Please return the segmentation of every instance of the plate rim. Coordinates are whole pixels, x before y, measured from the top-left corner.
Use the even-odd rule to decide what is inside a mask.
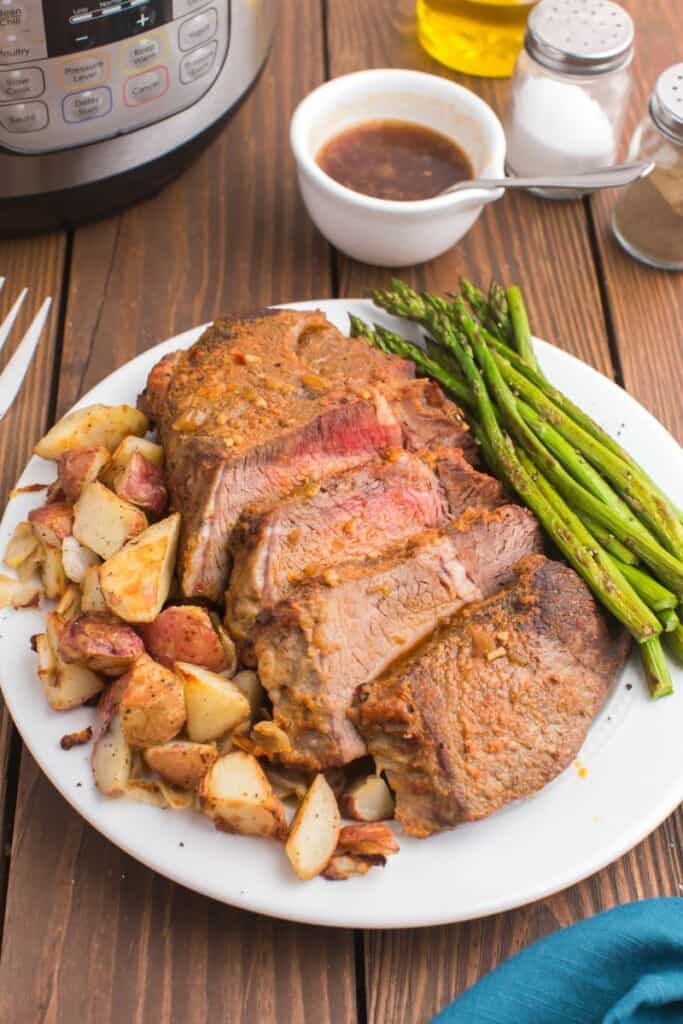
[[[668,797],[653,801],[652,810],[646,820],[640,815],[629,829],[621,829],[617,842],[601,844],[599,857],[581,864],[573,873],[559,868],[532,891],[505,899],[480,900],[480,906],[460,912],[454,911],[445,899],[443,913],[430,913],[428,918],[403,913],[400,920],[389,920],[381,910],[377,920],[371,921],[353,911],[342,920],[330,918],[325,912],[325,899],[319,899],[320,915],[306,910],[297,913],[295,900],[291,907],[273,909],[253,891],[243,899],[238,892],[229,896],[209,879],[201,880],[197,873],[194,881],[189,881],[182,871],[171,870],[126,841],[108,821],[102,822],[79,798],[78,790],[69,789],[65,780],[58,778],[48,769],[33,742],[30,731],[18,724],[11,687],[5,684],[3,667],[0,662],[0,687],[5,704],[22,739],[41,771],[76,812],[93,828],[125,853],[155,872],[179,885],[230,906],[279,919],[325,927],[358,928],[366,930],[431,927],[481,918],[529,904],[577,884],[620,858],[649,835],[673,812],[683,799],[683,775],[665,791]],[[207,323],[181,332],[148,348],[109,373],[70,407],[76,409],[92,401],[92,393],[140,362],[160,357],[164,352],[188,346],[200,335]],[[617,389],[647,417],[652,428],[680,448],[677,441],[655,417],[619,384],[576,356],[539,338],[533,339],[541,354],[547,348],[600,378],[610,386]],[[360,303],[368,307],[368,300],[361,298],[317,299],[282,304],[287,308],[334,310]],[[16,487],[28,472],[42,461],[33,455],[20,474]],[[10,494],[0,522],[1,529],[17,497]],[[376,319],[395,323],[396,319],[370,306]],[[372,878],[364,883],[373,885]],[[354,896],[362,890],[354,889]]]

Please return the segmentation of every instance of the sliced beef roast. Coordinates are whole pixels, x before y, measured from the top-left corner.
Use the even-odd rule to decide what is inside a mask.
[[[382,673],[390,663],[425,637],[438,622],[452,615],[461,605],[493,593],[511,578],[514,564],[522,557],[541,548],[540,530],[533,516],[518,506],[505,506],[494,511],[472,510],[443,532],[431,531],[379,558],[345,565],[329,571],[324,579],[301,584],[256,626],[255,647],[260,677],[272,700],[274,720],[288,733],[294,750],[289,760],[316,769],[345,763],[366,753],[365,745],[347,715],[356,687]]]
[[[361,339],[345,339],[320,312],[268,311],[246,319],[215,322],[190,350],[167,356],[152,369],[141,403],[158,424],[166,455],[168,482],[173,506],[183,512],[181,587],[184,595],[221,601],[229,572],[229,542],[231,533],[245,505],[267,497],[276,498],[310,480],[358,466],[377,453],[396,446],[422,447],[428,438],[442,444],[468,444],[468,431],[460,412],[431,382],[412,380],[413,364],[378,352]]]
[[[439,449],[414,455],[397,449],[360,467],[302,488],[279,502],[251,506],[244,513],[233,535],[233,567],[226,599],[226,621],[234,638],[244,641],[251,637],[257,614],[282,600],[298,583],[346,561],[372,557],[428,528],[440,528],[469,508],[494,508],[503,503],[503,490],[498,481],[473,469],[458,449]]]
[[[564,565],[534,555],[519,563],[516,582],[495,596],[462,609],[387,673],[359,689],[352,715],[380,769],[385,771],[396,796],[396,816],[408,833],[421,836],[493,813],[509,801],[534,793],[562,771],[577,754],[592,721],[624,663],[628,642],[623,632],[613,627],[577,574]]]

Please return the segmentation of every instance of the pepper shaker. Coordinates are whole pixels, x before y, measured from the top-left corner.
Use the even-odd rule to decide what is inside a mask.
[[[647,178],[631,186],[620,195],[613,216],[613,229],[616,237],[624,249],[637,259],[658,268],[672,270],[683,270],[683,63],[679,63],[662,73],[657,82],[649,106],[649,113],[637,128],[631,143],[630,153],[633,157],[652,160],[656,166]]]
[[[547,175],[584,172],[608,167],[616,162],[623,117],[631,86],[630,67],[633,54],[634,29],[632,20],[624,9],[609,0],[541,0],[530,15],[523,49],[518,59],[513,77],[510,114],[507,125],[507,172],[513,176]],[[581,194],[578,190],[552,191],[534,190],[535,194],[555,198],[573,198]]]

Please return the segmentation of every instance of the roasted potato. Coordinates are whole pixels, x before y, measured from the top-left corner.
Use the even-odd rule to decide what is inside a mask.
[[[84,581],[87,568],[100,566],[100,557],[90,549],[83,546],[75,536],[69,536],[64,538],[61,545],[62,561],[67,578],[73,582],[81,585]]]
[[[124,501],[98,481],[86,485],[74,508],[73,534],[82,544],[104,559],[109,559],[114,555],[131,539],[142,533],[147,527],[146,515],[139,509]]]
[[[44,544],[59,548],[65,538],[72,534],[74,519],[74,510],[72,505],[66,502],[60,501],[38,507],[30,511],[28,518],[39,540]]]
[[[24,582],[0,573],[0,608],[11,607],[16,609],[28,607],[36,607],[39,603],[42,590],[41,586],[29,580]]]
[[[180,515],[174,514],[151,526],[104,563],[99,570],[101,589],[108,606],[116,615],[128,622],[141,623],[151,623],[159,614],[168,596],[173,578],[180,526]]]
[[[150,655],[162,664],[171,667],[178,661],[202,666],[214,672],[221,672],[227,667],[224,650],[206,609],[198,606],[173,606],[166,609],[151,623],[141,625],[140,630],[146,648]]]
[[[124,796],[130,777],[132,762],[132,752],[124,736],[120,715],[116,712],[111,718],[107,727],[94,744],[91,761],[96,785],[103,794],[110,797]]]
[[[100,587],[99,576],[99,566],[90,566],[85,572],[82,587],[82,595],[81,604],[83,612],[107,612],[108,608]]]
[[[291,826],[285,850],[297,876],[302,880],[311,879],[324,871],[336,850],[341,826],[340,814],[335,795],[323,775],[318,773],[298,809]]]
[[[374,774],[357,780],[344,794],[341,801],[341,808],[344,815],[355,820],[366,822],[373,822],[393,818],[394,810],[394,799],[388,786],[382,777]]]
[[[127,434],[142,436],[148,431],[148,422],[143,413],[127,405],[111,406],[96,404],[69,413],[54,425],[35,447],[35,454],[46,459],[57,460],[64,452],[80,448],[102,446],[113,452]]]
[[[5,551],[4,562],[10,568],[16,570],[34,555],[39,546],[40,542],[32,524],[24,520],[17,525]]]
[[[234,737],[234,745],[247,751],[259,758],[278,759],[292,750],[291,742],[284,730],[271,721],[261,721],[254,725],[249,735]]]
[[[59,600],[66,591],[68,583],[63,564],[61,546],[55,547],[48,545],[43,545],[43,554],[40,569],[45,594],[50,599]]]
[[[143,752],[144,759],[149,768],[157,773],[172,784],[182,789],[189,790],[197,787],[201,779],[216,760],[218,755],[214,745],[175,740],[164,745],[150,747]]]
[[[137,453],[159,468],[163,468],[164,462],[164,452],[162,446],[143,437],[129,436],[124,438],[113,453],[111,467],[106,471],[116,473],[125,469],[132,456]]]
[[[185,702],[187,713],[187,732],[190,739],[196,742],[202,743],[217,739],[247,720],[250,715],[250,706],[247,699],[239,688],[229,679],[200,667],[188,663],[176,662],[173,669],[183,682],[185,693]]]
[[[163,515],[168,503],[168,494],[164,481],[163,473],[160,467],[148,460],[139,452],[133,452],[124,469],[113,474],[113,488],[120,497],[155,516]]]
[[[100,613],[86,612],[69,622],[62,632],[59,641],[58,653],[64,662],[82,664],[96,672],[117,675],[132,665],[134,661],[144,653],[144,647],[141,639],[131,627],[115,619],[110,615]]]
[[[201,780],[199,788],[200,806],[204,813],[211,818],[219,829],[240,834],[284,839],[287,833],[287,825],[283,805],[274,795],[269,782],[258,761],[251,755],[238,751],[219,757]]]
[[[59,457],[58,466],[58,479],[67,502],[75,503],[80,497],[82,492],[87,485],[97,480],[99,475],[111,461],[111,455],[107,448],[101,445],[74,449],[65,452]]]
[[[165,743],[173,739],[184,725],[186,716],[183,684],[178,676],[144,654],[138,657],[129,671],[122,678],[122,695],[120,703],[120,712],[124,735],[130,746],[144,748]]]
[[[383,823],[363,823],[365,824],[349,825],[342,828],[339,835],[338,844],[339,851],[353,855],[376,856],[387,857],[399,851],[399,844],[389,826]]]
[[[42,682],[48,704],[54,710],[63,711],[78,707],[103,690],[103,680],[92,671],[84,666],[65,663],[59,655],[59,645],[61,636],[65,628],[65,624],[61,616],[56,612],[49,612],[46,620],[47,634],[33,639],[38,657],[38,674]]]

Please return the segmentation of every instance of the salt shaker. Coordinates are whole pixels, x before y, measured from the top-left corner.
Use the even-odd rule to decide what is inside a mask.
[[[630,154],[634,157],[652,160],[656,167],[647,178],[632,185],[620,195],[613,216],[613,228],[618,241],[635,258],[661,269],[683,270],[683,62],[666,70],[659,78],[649,104],[649,114],[637,128],[631,144]]]
[[[546,175],[583,172],[604,168],[616,162],[623,117],[631,86],[630,67],[633,54],[633,21],[625,10],[609,0],[541,0],[530,15],[523,49],[516,64],[512,85],[511,109],[507,125],[507,172],[514,176]],[[534,193],[552,198],[571,198],[581,194],[575,190],[538,190]]]

